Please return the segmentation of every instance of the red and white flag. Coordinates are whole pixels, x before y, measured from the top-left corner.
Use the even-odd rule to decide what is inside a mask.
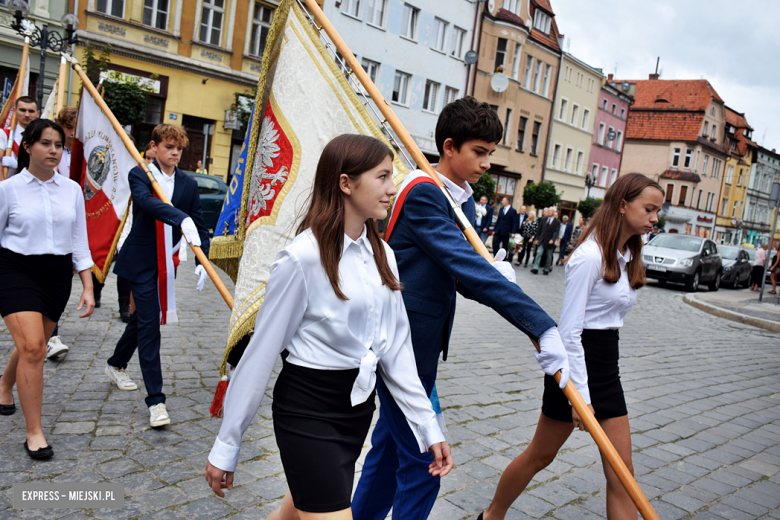
[[[161,312],[160,325],[178,322],[176,307],[175,292],[175,271],[179,264],[179,252],[184,238],[180,239],[177,244],[172,245],[172,227],[158,220],[156,226],[157,261],[158,269],[158,295]],[[162,174],[154,163],[149,163],[149,169],[156,177],[161,178]]]
[[[11,94],[4,104],[0,113],[0,128],[6,130],[10,130],[11,121],[17,97],[18,82],[20,81],[18,74],[11,91]],[[21,96],[27,96],[29,92],[29,56],[26,65],[26,73],[23,82]]]
[[[129,208],[130,194],[128,173],[137,164],[106,116],[86,89],[81,96],[79,114],[72,153],[70,177],[82,186],[85,202],[89,245],[94,264],[93,271],[100,282],[104,281],[116,250],[116,246]]]

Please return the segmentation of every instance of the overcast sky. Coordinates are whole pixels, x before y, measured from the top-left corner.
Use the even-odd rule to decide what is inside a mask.
[[[660,56],[661,79],[708,79],[729,108],[744,113],[750,125],[754,128],[753,139],[767,148],[780,148],[780,13],[780,2],[776,0],[742,0],[738,2],[722,0],[551,0],[559,28],[566,38],[564,49],[593,67],[602,68],[605,74],[617,72],[617,79],[645,79],[655,70],[656,58]]]

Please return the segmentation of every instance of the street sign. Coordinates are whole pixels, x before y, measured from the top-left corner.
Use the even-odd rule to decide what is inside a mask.
[[[231,110],[225,110],[225,118],[223,127],[227,130],[236,130],[240,129],[240,124],[238,120],[237,116],[235,112]]]
[[[10,97],[12,93],[13,83],[6,77],[4,81],[4,86],[2,96],[2,103],[0,103],[0,106],[3,106]]]
[[[476,51],[473,50],[469,50],[465,55],[465,61],[467,65],[470,65],[478,62],[478,55]]]
[[[773,182],[770,198],[770,206],[780,207],[780,182]]]

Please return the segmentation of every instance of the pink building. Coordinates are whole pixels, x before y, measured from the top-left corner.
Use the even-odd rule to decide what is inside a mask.
[[[625,136],[626,123],[629,111],[629,106],[634,102],[630,91],[633,86],[626,83],[617,85],[609,74],[607,82],[600,90],[598,106],[594,120],[594,141],[591,148],[589,171],[588,175],[593,183],[589,191],[586,186],[586,197],[602,198],[610,184],[616,180],[620,169],[621,157]]]

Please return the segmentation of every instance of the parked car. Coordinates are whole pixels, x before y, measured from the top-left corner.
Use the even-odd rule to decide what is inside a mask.
[[[654,237],[643,249],[643,260],[646,266],[646,274],[648,278],[656,279],[662,284],[667,282],[678,283],[684,283],[689,292],[697,291],[700,283],[706,283],[710,291],[717,291],[720,286],[723,269],[722,260],[715,243],[711,240],[696,236],[665,233]]]
[[[722,245],[717,247],[722,257],[723,273],[721,283],[726,286],[736,289],[740,286],[747,286],[750,278],[752,265],[748,252],[743,247]]]
[[[198,189],[204,218],[207,228],[213,232],[216,227],[218,218],[221,212],[224,200],[228,191],[228,187],[220,177],[196,173],[191,171],[183,171],[187,174],[195,179],[198,185]]]

